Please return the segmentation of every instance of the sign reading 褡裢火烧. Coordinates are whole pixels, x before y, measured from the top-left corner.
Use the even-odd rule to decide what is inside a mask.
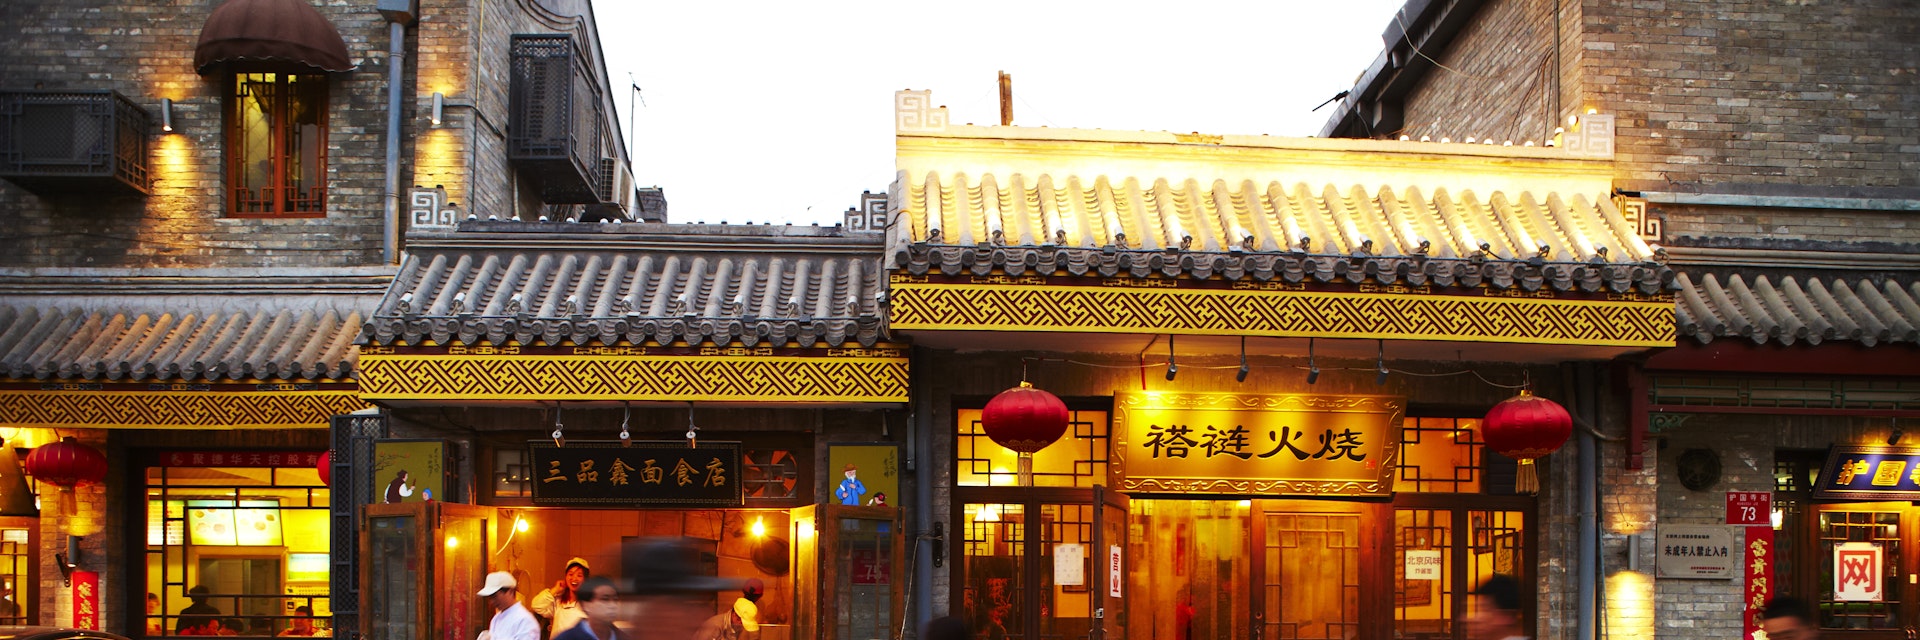
[[[1116,394],[1113,424],[1113,452],[1110,467],[1114,486],[1124,491],[1188,493],[1288,495],[1390,495],[1405,404],[1404,398],[1383,396],[1261,395],[1144,392]]]
[[[743,502],[741,454],[738,442],[698,441],[698,447],[689,447],[688,441],[635,441],[628,447],[618,441],[566,441],[563,447],[546,440],[529,442],[534,505],[689,507],[742,506]]]
[[[1903,500],[1920,501],[1920,448],[1867,445],[1836,445],[1831,450],[1814,486],[1814,499]]]

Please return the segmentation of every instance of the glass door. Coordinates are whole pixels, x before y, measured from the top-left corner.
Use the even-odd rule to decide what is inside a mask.
[[[1128,496],[1101,486],[1095,486],[1093,543],[1086,553],[1091,574],[1085,578],[1093,584],[1094,622],[1093,640],[1119,640],[1125,638],[1125,610],[1128,563],[1127,555],[1130,501]]]
[[[795,573],[795,637],[846,640],[896,637],[900,632],[905,581],[905,548],[899,509],[891,507],[822,504],[793,510],[796,544]]]
[[[488,625],[492,614],[482,599],[472,596],[485,581],[495,511],[492,507],[434,502],[411,502],[396,504],[375,504],[365,506],[366,525],[360,540],[366,614],[361,632],[368,640],[470,640]]]
[[[1383,504],[1275,500],[1252,502],[1253,640],[1346,640],[1359,637],[1380,637],[1393,600],[1381,570],[1383,551],[1389,542],[1384,525],[1392,506]]]

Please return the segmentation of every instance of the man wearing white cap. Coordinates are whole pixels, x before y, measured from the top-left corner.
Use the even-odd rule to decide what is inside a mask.
[[[499,612],[492,618],[485,640],[539,640],[540,630],[539,623],[528,609],[520,604],[517,597],[517,583],[509,572],[494,572],[487,575],[483,589],[477,593]]]
[[[585,559],[576,557],[569,560],[565,567],[564,578],[556,582],[552,589],[542,591],[533,598],[531,604],[531,612],[552,622],[548,638],[556,638],[561,633],[573,627],[586,617],[581,604],[578,591],[583,581],[590,577],[590,566]]]
[[[744,598],[736,599],[731,610],[709,618],[694,635],[694,640],[739,640],[743,638],[756,638],[759,630],[757,607],[755,603]]]

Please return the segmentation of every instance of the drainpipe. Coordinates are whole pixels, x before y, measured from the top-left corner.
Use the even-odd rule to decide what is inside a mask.
[[[1598,512],[1598,440],[1590,429],[1575,429],[1579,439],[1578,463],[1576,485],[1579,496],[1578,526],[1579,532],[1578,561],[1576,567],[1577,601],[1577,620],[1575,638],[1579,640],[1597,640],[1596,612],[1599,595],[1599,575],[1597,569],[1600,563]],[[1594,385],[1598,383],[1593,364],[1581,363],[1573,366],[1575,409],[1584,424],[1597,426],[1599,422]]]
[[[384,206],[382,257],[383,263],[391,265],[397,263],[400,200],[399,187],[399,157],[400,153],[402,84],[404,72],[404,52],[405,24],[399,20],[393,20],[389,22],[390,43],[388,61],[388,111],[385,162]]]
[[[919,631],[932,617],[933,561],[934,553],[932,541],[928,538],[934,526],[932,505],[933,501],[933,481],[937,473],[932,454],[932,392],[929,384],[909,384],[913,394],[909,417],[911,455],[914,461],[915,487],[914,514],[917,539],[921,543],[913,545],[915,570],[912,580],[913,598],[911,604],[913,625],[912,636],[917,638]],[[922,349],[914,348],[909,364],[911,377],[925,371],[926,355]]]

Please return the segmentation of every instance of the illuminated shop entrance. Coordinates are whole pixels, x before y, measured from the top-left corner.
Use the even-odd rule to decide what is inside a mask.
[[[1093,483],[1111,469],[1110,451],[1127,451],[1125,421],[1109,419],[1109,411],[1074,410],[1068,437],[1035,455],[1035,487],[1012,487],[1013,454],[992,444],[978,429],[978,411],[959,411],[954,521],[959,523],[953,586],[955,606],[984,637],[1293,640],[1343,640],[1353,638],[1461,639],[1474,602],[1464,595],[1493,574],[1510,575],[1534,585],[1533,498],[1513,495],[1514,462],[1487,454],[1481,444],[1479,419],[1425,416],[1394,420],[1393,494],[1329,499],[1238,495],[1122,495]],[[1098,616],[1106,569],[1110,544],[1123,547],[1121,597],[1106,602],[1106,619]],[[1083,559],[1078,571],[1067,565],[1080,554],[1099,556]],[[1524,605],[1530,620],[1534,611],[1530,587]]]
[[[320,481],[316,467],[320,451],[211,451],[207,452],[161,452],[145,469],[146,554],[145,558],[146,636],[227,635],[270,637],[284,635],[329,636],[329,489]]]

